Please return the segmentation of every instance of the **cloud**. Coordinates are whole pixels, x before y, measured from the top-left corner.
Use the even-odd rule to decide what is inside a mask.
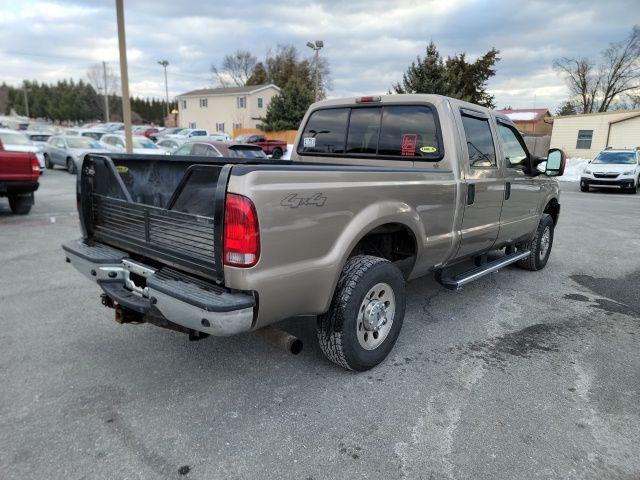
[[[624,38],[634,23],[640,23],[640,11],[635,0],[611,2],[571,0],[518,2],[458,0],[454,1],[352,0],[254,2],[247,0],[200,2],[189,7],[183,2],[160,0],[128,0],[125,4],[130,84],[132,95],[163,98],[164,94],[164,75],[156,61],[167,58],[170,96],[212,84],[211,64],[219,64],[224,54],[239,49],[250,50],[261,58],[276,44],[292,43],[306,56],[313,54],[305,45],[308,40],[324,39],[325,47],[320,53],[329,60],[332,72],[334,97],[386,92],[416,56],[422,54],[429,40],[434,40],[444,56],[466,51],[471,60],[494,46],[501,51],[496,76],[489,81],[489,90],[495,95],[498,106],[530,107],[534,104],[553,109],[565,99],[567,92],[563,79],[551,68],[553,59],[562,56],[596,56],[610,42]],[[112,0],[65,1],[30,1],[0,0],[0,81],[18,85],[24,78],[51,82],[63,78],[86,78],[87,67],[97,62],[107,61],[118,71],[118,48],[114,5]]]

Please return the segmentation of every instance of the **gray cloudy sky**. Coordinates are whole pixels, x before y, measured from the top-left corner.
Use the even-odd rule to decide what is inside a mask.
[[[499,106],[555,108],[566,96],[565,82],[551,68],[552,59],[561,56],[596,56],[609,42],[624,39],[634,23],[640,23],[640,4],[639,0],[579,1],[475,1],[469,0],[425,1],[364,0],[308,2],[285,0],[274,2],[244,1],[189,2],[158,0],[125,0],[125,10],[131,89],[133,96],[164,97],[162,69],[156,62],[161,59],[169,59],[169,88],[171,96],[193,89],[211,85],[210,65],[236,49],[247,49],[262,58],[272,45],[292,42],[305,56],[312,53],[305,45],[308,40],[323,39],[326,47],[320,52],[328,58],[332,70],[333,86],[330,96],[347,96],[385,92],[418,54],[422,54],[428,41],[433,38],[444,55],[465,51],[472,59],[494,46],[501,51],[496,75],[488,84]],[[85,78],[88,65],[105,60],[118,69],[118,55],[114,1],[36,1],[0,0],[0,81],[16,85],[26,78],[49,82],[64,78]]]

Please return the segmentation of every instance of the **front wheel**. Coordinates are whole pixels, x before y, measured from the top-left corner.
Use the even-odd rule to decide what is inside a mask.
[[[589,186],[587,185],[581,185],[580,188],[581,192],[589,192]]]
[[[45,165],[46,169],[53,169],[54,167],[49,155],[45,153],[44,157],[45,161]]]
[[[554,223],[552,217],[547,214],[543,214],[535,233],[532,239],[528,242],[518,244],[518,250],[530,250],[530,255],[517,262],[517,265],[525,269],[535,271],[540,270],[546,266],[552,247],[554,235]]]
[[[321,349],[327,358],[338,365],[350,370],[365,371],[377,365],[385,359],[394,346],[401,329],[405,312],[405,293],[403,276],[397,266],[384,259],[371,256],[358,255],[349,259],[345,265],[337,285],[329,311],[317,318],[317,336]]]

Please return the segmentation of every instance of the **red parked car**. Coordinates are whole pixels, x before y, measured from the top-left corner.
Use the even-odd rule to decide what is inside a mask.
[[[241,135],[235,138],[236,143],[237,142],[254,144],[260,146],[265,153],[275,159],[279,159],[287,150],[287,145],[286,141],[276,140],[268,140],[262,135],[249,134],[247,135]]]
[[[34,202],[34,191],[38,189],[39,185],[38,181],[40,172],[38,160],[35,153],[31,152],[23,152],[5,151],[1,141],[0,142],[0,197],[8,197],[11,210],[16,214],[28,214]]]

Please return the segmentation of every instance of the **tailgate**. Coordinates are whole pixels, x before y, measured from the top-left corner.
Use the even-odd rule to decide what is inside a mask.
[[[33,177],[32,162],[31,162],[33,154],[26,152],[19,152],[0,150],[0,181],[36,181]]]
[[[221,239],[226,184],[231,166],[223,159],[188,157],[114,155],[110,156],[92,155],[84,162],[79,181],[79,207],[82,226],[86,237],[121,249],[144,258],[150,259],[221,282],[223,278]]]

